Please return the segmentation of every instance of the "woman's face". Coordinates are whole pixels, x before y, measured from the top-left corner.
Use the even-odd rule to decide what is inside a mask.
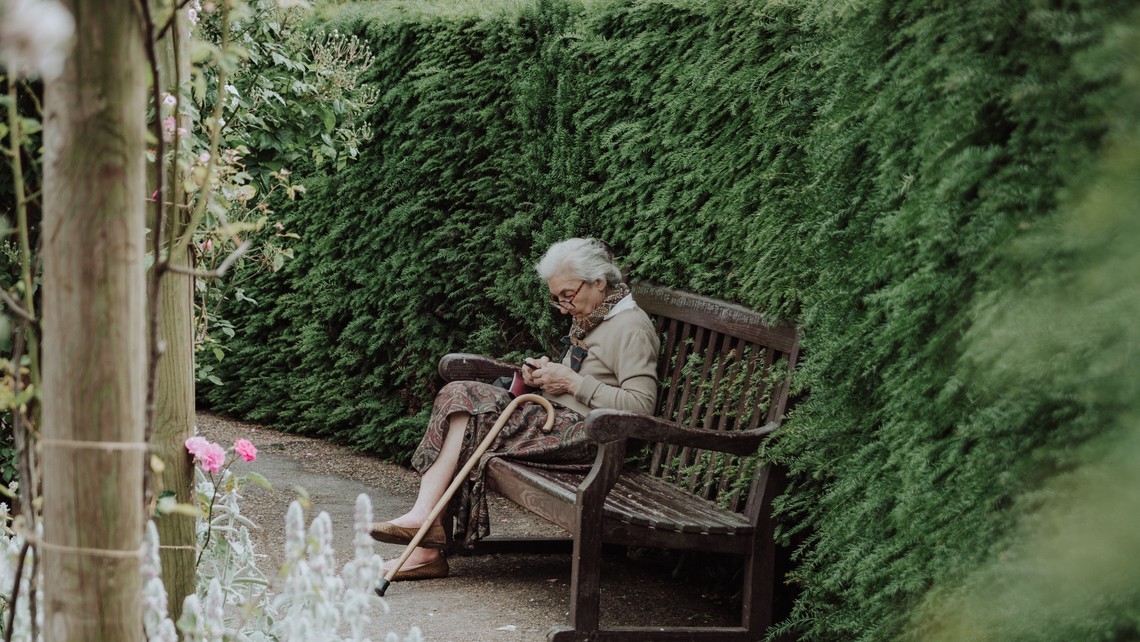
[[[605,297],[605,279],[599,279],[590,283],[570,274],[559,274],[547,281],[551,302],[561,313],[571,315],[577,318],[586,316],[595,310]]]

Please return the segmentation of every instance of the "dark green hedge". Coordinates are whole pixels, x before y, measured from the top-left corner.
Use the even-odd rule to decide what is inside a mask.
[[[520,7],[453,9],[417,2],[350,5],[331,23],[366,37],[379,53],[372,80],[383,96],[371,116],[376,138],[361,160],[336,177],[313,178],[304,200],[280,210],[302,237],[295,262],[247,287],[257,310],[229,310],[240,333],[219,372],[226,385],[200,389],[203,402],[223,411],[405,458],[420,436],[439,355],[457,350],[516,355],[549,347],[565,324],[549,314],[530,266],[550,242],[576,233],[605,237],[640,277],[741,302],[802,323],[806,355],[797,383],[807,394],[770,454],[792,468],[793,490],[782,503],[790,534],[803,539],[792,580],[802,591],[787,628],[810,640],[889,640],[908,630],[908,614],[936,587],[950,587],[1009,547],[1012,526],[1035,507],[1025,494],[1090,457],[1082,447],[1111,432],[1123,402],[1083,389],[1120,365],[1114,355],[1093,351],[1026,386],[1026,372],[983,357],[1002,352],[992,327],[977,322],[1033,284],[1063,283],[1095,243],[1073,248],[1057,241],[1057,230],[1098,174],[1101,146],[1138,121],[1121,88],[1140,68],[1126,33],[1136,34],[1136,3],[1123,0],[917,2],[820,0],[801,2],[631,0],[580,4],[540,1]],[[1121,609],[1057,629],[1055,639],[1135,639],[1139,612],[1134,591]]]

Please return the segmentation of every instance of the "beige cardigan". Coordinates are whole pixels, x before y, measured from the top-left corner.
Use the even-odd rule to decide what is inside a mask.
[[[636,306],[632,306],[605,320],[593,329],[583,340],[589,350],[578,373],[584,377],[576,394],[544,395],[553,402],[561,404],[585,416],[593,408],[612,408],[646,414],[654,413],[657,392],[657,365],[660,342],[653,325],[646,313]],[[569,366],[569,355],[563,362]]]

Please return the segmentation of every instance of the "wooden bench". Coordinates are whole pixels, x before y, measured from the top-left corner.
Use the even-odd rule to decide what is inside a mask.
[[[653,318],[661,338],[658,409],[654,417],[613,410],[593,410],[586,419],[587,434],[600,445],[597,457],[588,475],[540,470],[502,458],[493,458],[487,466],[488,487],[570,532],[573,538],[570,627],[554,627],[548,634],[549,640],[681,640],[750,641],[760,639],[771,622],[775,588],[772,501],[783,489],[782,472],[759,461],[757,451],[766,437],[778,427],[787,408],[790,375],[798,356],[798,336],[795,327],[769,324],[756,312],[733,304],[659,286],[634,283],[635,301]],[[608,543],[743,555],[743,607],[739,627],[599,628],[602,546]],[[510,374],[518,366],[477,355],[453,354],[442,358],[439,369],[444,380],[482,380]],[[627,445],[645,445],[644,466],[631,467],[626,463]]]

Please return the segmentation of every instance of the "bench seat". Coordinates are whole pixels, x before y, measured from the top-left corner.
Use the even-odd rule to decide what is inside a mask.
[[[603,541],[607,543],[626,543],[635,541],[646,546],[683,550],[700,550],[743,554],[748,543],[745,537],[755,530],[743,514],[725,509],[641,471],[629,470],[620,476],[604,502]],[[572,532],[574,527],[576,494],[586,474],[538,469],[495,456],[488,461],[488,484],[493,490],[537,515]],[[689,535],[703,535],[695,539]]]

